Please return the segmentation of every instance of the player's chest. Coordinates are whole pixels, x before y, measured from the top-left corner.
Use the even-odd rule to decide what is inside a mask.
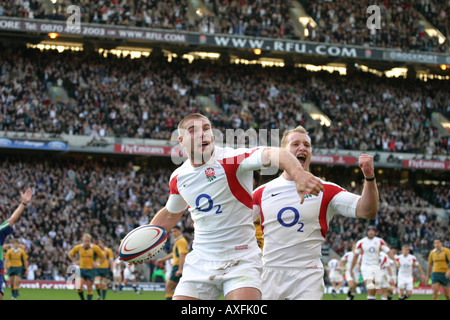
[[[304,200],[303,204],[300,203],[301,199],[295,189],[286,190],[286,188],[279,188],[275,187],[267,190],[263,195],[261,203],[261,210],[264,217],[264,221],[268,223],[273,222],[277,222],[284,226],[293,226],[301,223],[306,224],[319,222],[318,221],[321,209],[321,196],[315,196],[306,194]]]
[[[22,256],[22,252],[20,251],[14,252],[16,251],[12,251],[10,254],[10,259],[13,260],[21,260]]]
[[[400,265],[404,267],[411,267],[413,263],[413,259],[409,257],[400,257],[399,260]]]
[[[364,253],[367,254],[378,254],[380,251],[381,244],[380,241],[374,240],[370,241],[367,241],[362,244],[362,248]]]
[[[218,201],[218,198],[224,198],[229,196],[229,186],[226,172],[221,165],[217,165],[206,166],[196,170],[191,170],[186,172],[180,173],[177,179],[178,190],[181,196],[183,197],[190,207],[196,207],[205,209],[210,206],[210,201]]]
[[[79,252],[80,257],[83,258],[92,258],[94,255],[94,250],[91,248],[87,249],[83,249],[83,247]]]

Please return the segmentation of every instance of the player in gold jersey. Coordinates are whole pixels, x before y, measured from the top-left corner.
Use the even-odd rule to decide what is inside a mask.
[[[101,240],[97,243],[106,258],[104,259],[102,263],[98,262],[101,260],[97,256],[97,262],[99,265],[96,270],[96,274],[94,282],[98,295],[98,299],[105,300],[106,296],[108,280],[110,279],[113,271],[113,267],[114,257],[113,251],[105,246],[105,241]]]
[[[19,290],[20,283],[22,275],[27,275],[28,263],[28,256],[25,252],[20,246],[20,243],[18,239],[13,239],[13,247],[6,252],[5,257],[5,261],[8,268],[8,275],[10,279],[12,294],[12,299],[15,300],[18,298]]]
[[[449,285],[450,281],[450,270],[449,266],[450,260],[450,249],[443,246],[442,239],[434,239],[434,249],[430,253],[428,259],[427,279],[431,278],[430,277],[430,272],[432,271],[431,275],[433,294],[433,299],[438,300],[439,289],[442,284],[444,293],[447,300],[450,300],[450,289]]]
[[[173,265],[170,277],[168,281],[166,281],[166,300],[171,300],[173,296],[174,291],[182,275],[183,268],[186,256],[189,252],[188,247],[188,243],[186,239],[182,234],[181,228],[176,224],[171,231],[172,235],[175,240],[173,247],[172,252],[165,257],[157,260],[156,263],[158,265],[164,262],[169,259],[173,259]]]
[[[77,245],[71,249],[68,255],[70,259],[74,264],[78,264],[80,269],[80,276],[81,282],[80,286],[76,288],[81,299],[84,300],[83,285],[86,284],[87,288],[87,299],[92,301],[93,289],[93,281],[95,277],[95,270],[106,258],[99,246],[92,243],[92,238],[90,234],[84,234],[82,238],[82,243]],[[99,259],[97,264],[96,260],[97,257]],[[78,253],[78,262],[76,257]]]

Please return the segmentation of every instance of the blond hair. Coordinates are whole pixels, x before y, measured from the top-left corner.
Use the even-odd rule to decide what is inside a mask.
[[[285,130],[282,137],[281,142],[281,147],[286,147],[288,140],[289,135],[295,132],[302,133],[307,135],[309,134],[308,131],[302,126],[300,125],[295,128],[290,130]]]
[[[83,233],[82,239],[87,238],[92,239],[92,237],[89,233],[85,233],[84,235]]]
[[[179,123],[177,127],[179,136],[180,134],[181,129],[185,129],[184,126],[187,121],[193,118],[203,118],[209,121],[210,121],[207,117],[199,113],[192,113],[182,119]]]

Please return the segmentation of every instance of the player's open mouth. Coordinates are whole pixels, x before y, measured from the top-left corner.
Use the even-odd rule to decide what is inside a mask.
[[[306,161],[306,155],[300,154],[301,155],[297,155],[297,158],[302,165],[304,165]]]
[[[201,147],[203,151],[207,146],[209,146],[210,142],[206,141],[202,141]]]

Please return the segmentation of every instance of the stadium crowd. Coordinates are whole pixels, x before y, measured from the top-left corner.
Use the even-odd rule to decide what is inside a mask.
[[[432,0],[416,0],[415,6],[419,12],[423,14],[434,27],[435,27],[447,37],[450,35],[450,4],[448,1]]]
[[[437,37],[431,37],[425,31],[425,22],[423,17],[414,5],[415,1],[407,2],[398,0],[384,1],[347,1],[341,0],[329,1],[323,0],[317,1],[303,0],[304,7],[318,25],[316,29],[308,26],[309,33],[308,40],[326,42],[360,45],[366,45],[376,47],[396,48],[406,51],[425,51],[448,52],[448,40],[440,44]],[[367,22],[369,15],[366,9],[372,5],[377,5],[380,9],[380,28],[368,29]],[[431,21],[439,24],[440,20],[433,17]]]
[[[76,244],[80,243],[82,234],[91,233],[94,243],[102,239],[116,254],[119,241],[133,228],[148,223],[155,213],[164,206],[169,193],[168,178],[173,168],[170,160],[139,166],[128,159],[118,158],[117,159],[57,156],[53,157],[3,154],[0,157],[0,221],[5,220],[17,205],[19,192],[28,187],[32,188],[34,195],[33,201],[15,227],[15,236],[26,246],[35,279],[56,280],[64,279],[68,267],[71,263],[67,256],[68,251]],[[450,245],[450,233],[447,225],[438,221],[435,214],[426,212],[425,208],[430,207],[429,203],[418,195],[410,186],[383,186],[380,190],[381,205],[379,215],[375,222],[379,236],[384,238],[393,247],[397,249],[404,244],[410,244],[412,249],[424,252],[431,248],[434,237],[442,236],[445,245]],[[326,243],[340,254],[349,249],[352,243],[364,234],[368,222],[335,216],[330,225]],[[193,239],[193,224],[187,211],[179,223],[188,241]],[[341,184],[349,190],[357,193],[361,191],[362,186],[358,184],[353,188],[349,185]],[[449,206],[448,188],[446,200]],[[155,267],[149,263],[148,267]]]
[[[212,117],[215,127],[223,132],[228,128],[278,129],[282,132],[301,123],[309,128],[315,148],[404,152],[431,155],[450,155],[450,138],[438,136],[438,131],[431,123],[431,112],[440,112],[449,118],[450,112],[450,94],[444,81],[423,81],[400,78],[387,78],[355,70],[347,76],[322,72],[310,72],[303,68],[285,68],[237,65],[197,59],[190,63],[184,59],[173,59],[169,63],[165,57],[139,59],[121,58],[111,54],[105,57],[95,52],[45,51],[10,47],[0,51],[0,130],[7,131],[59,134],[64,133],[76,135],[133,137],[138,138],[169,139],[181,118],[190,112],[203,110],[196,96],[209,96],[221,111],[213,112]],[[330,127],[308,123],[308,114],[301,104],[306,102],[314,103],[332,120]],[[53,86],[64,88],[72,100],[55,102],[50,99],[48,89]]]
[[[123,0],[84,1],[80,0],[67,0],[45,3],[38,0],[26,1],[0,1],[0,16],[8,16],[39,19],[66,20],[70,14],[66,12],[69,5],[77,5],[80,9],[82,22],[193,31],[277,38],[298,39],[300,30],[296,32],[289,9],[295,6],[288,1],[270,0],[203,0],[204,5],[210,10],[211,14],[196,14],[188,15],[188,1],[184,0],[159,1]],[[305,27],[309,30],[306,40],[378,47],[398,48],[407,51],[420,51],[449,52],[448,25],[449,8],[447,1],[434,1],[415,0],[410,3],[398,0],[382,1],[347,1],[341,0],[327,1],[300,0],[306,11],[317,23],[317,29],[309,24]],[[376,4],[381,9],[381,28],[369,30],[366,25],[368,17],[367,7]],[[440,45],[437,37],[426,35],[424,17],[447,36],[447,40]]]

